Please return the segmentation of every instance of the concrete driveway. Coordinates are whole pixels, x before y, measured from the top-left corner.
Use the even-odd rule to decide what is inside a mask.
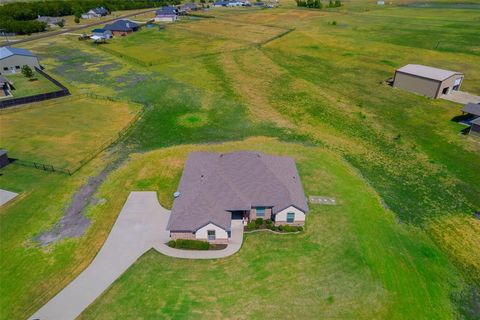
[[[458,91],[452,90],[449,94],[445,95],[441,95],[440,98],[454,102],[462,104],[473,103],[480,103],[480,96],[476,95],[466,92],[462,91]]]
[[[114,225],[109,236],[101,249],[90,265],[75,279],[32,316],[29,319],[52,320],[66,320],[75,319],[85,309],[120,276],[142,255],[152,247],[161,253],[173,257],[189,259],[213,259],[226,257],[232,255],[240,249],[243,239],[243,226],[241,221],[234,221],[232,227],[232,237],[231,242],[225,249],[216,251],[190,251],[171,248],[164,244],[169,240],[169,234],[166,228],[170,214],[170,212],[161,206],[158,201],[156,192],[131,192]]]

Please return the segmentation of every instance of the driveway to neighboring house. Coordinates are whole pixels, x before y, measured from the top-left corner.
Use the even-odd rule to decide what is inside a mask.
[[[170,212],[161,206],[158,201],[156,192],[131,192],[114,225],[106,241],[90,265],[75,279],[33,315],[29,319],[52,320],[72,320],[77,317],[142,255],[152,247],[163,254],[174,257],[189,259],[213,259],[226,257],[232,255],[240,249],[243,239],[243,226],[241,221],[232,221],[232,238],[230,243],[225,249],[216,251],[188,251],[171,248],[165,245],[169,238],[169,233],[166,228]]]

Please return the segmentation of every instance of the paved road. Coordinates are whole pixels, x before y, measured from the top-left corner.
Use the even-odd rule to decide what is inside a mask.
[[[65,288],[33,315],[30,319],[53,320],[66,320],[75,319],[85,309],[121,275],[143,254],[153,247],[163,254],[174,257],[190,259],[213,259],[226,257],[232,255],[240,249],[243,239],[243,226],[241,221],[234,221],[231,242],[225,249],[216,251],[189,251],[170,248],[164,244],[169,240],[169,234],[166,228],[170,213],[159,204],[156,192],[131,192],[114,225],[105,243],[91,264],[75,279]]]
[[[148,9],[148,10],[132,13],[126,15],[120,16],[106,20],[93,22],[88,24],[83,24],[79,26],[74,27],[46,33],[41,33],[19,40],[12,40],[8,42],[4,41],[0,44],[3,46],[10,45],[15,45],[27,42],[59,35],[60,34],[69,33],[87,28],[88,28],[102,24],[105,24],[117,20],[134,16],[146,13],[157,10],[158,9]]]

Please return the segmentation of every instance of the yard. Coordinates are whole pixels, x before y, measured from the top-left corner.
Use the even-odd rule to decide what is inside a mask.
[[[12,95],[7,99],[13,98],[17,98],[56,91],[61,89],[47,79],[42,75],[36,72],[35,71],[32,80],[29,79],[20,73],[16,74],[10,74],[5,76],[13,83],[14,90],[11,91]]]
[[[464,90],[480,95],[480,43],[478,9],[381,6],[354,0],[339,9],[298,9],[292,0],[273,10],[213,9],[203,13],[217,18],[184,22],[167,26],[166,30],[148,29],[112,41],[103,47],[77,41],[76,36],[63,36],[30,43],[27,48],[37,52],[49,67],[48,72],[77,93],[95,93],[147,104],[148,110],[132,131],[121,152],[131,153],[126,162],[108,176],[85,213],[93,222],[83,237],[64,240],[46,247],[37,247],[34,236],[50,228],[59,220],[75,191],[119,155],[104,152],[72,177],[57,176],[13,165],[1,170],[0,188],[22,193],[14,202],[0,209],[1,266],[0,271],[1,319],[26,318],[76,276],[92,259],[106,237],[130,190],[157,190],[161,204],[170,206],[187,151],[255,149],[278,154],[290,154],[297,159],[307,194],[336,197],[338,206],[312,206],[305,233],[284,239],[268,234],[248,235],[240,253],[227,259],[216,261],[180,261],[149,252],[84,313],[81,318],[117,319],[133,314],[136,318],[189,318],[193,317],[258,318],[381,318],[476,319],[480,288],[479,220],[472,215],[480,206],[480,146],[475,138],[459,134],[464,127],[451,119],[461,114],[462,105],[442,100],[432,100],[383,85],[382,81],[392,76],[395,69],[407,63],[418,63],[465,72]],[[2,113],[2,144],[30,155],[40,152],[66,165],[97,144],[97,131],[107,138],[134,116],[125,104],[114,114],[112,101],[100,113],[89,99],[85,108],[62,105],[62,118],[57,113],[26,110],[28,117]],[[46,129],[43,123],[75,118],[88,119],[75,124],[74,144],[60,138],[72,125]],[[3,116],[19,117],[9,139],[3,137]],[[46,132],[39,144],[23,128],[28,125],[29,132]],[[57,154],[50,154],[51,140],[61,144]],[[296,29],[283,35],[281,30]]]
[[[1,146],[7,150],[10,157],[52,165],[61,168],[72,168],[77,166],[79,162],[97,150],[102,145],[117,136],[118,132],[128,124],[139,110],[139,106],[125,103],[94,99],[82,97],[64,98],[35,104],[24,110],[20,109],[13,112],[6,110],[0,114],[1,132]]]

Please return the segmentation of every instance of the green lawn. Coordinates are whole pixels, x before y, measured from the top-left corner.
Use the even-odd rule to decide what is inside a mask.
[[[35,104],[25,109],[14,110],[14,113],[7,110],[0,114],[1,133],[0,138],[0,145],[7,150],[10,157],[52,165],[61,168],[74,168],[85,158],[97,150],[101,146],[116,137],[119,131],[123,129],[135,116],[140,110],[140,106],[117,102],[113,102],[82,97],[64,98]]]
[[[108,200],[92,204],[87,214],[95,220],[85,236],[39,249],[31,239],[57,222],[74,191],[99,167],[109,162],[104,154],[69,180],[13,166],[1,170],[0,187],[25,193],[17,200],[0,211],[2,269],[0,273],[1,319],[25,318],[74,278],[89,262],[103,242],[130,190],[158,190],[161,202],[168,205],[179,178],[186,150],[201,148],[256,148],[297,157],[308,193],[333,194],[343,201],[336,207],[313,207],[305,234],[286,240],[269,235],[249,235],[240,253],[223,261],[188,262],[173,260],[151,252],[144,257],[82,316],[86,318],[123,318],[128,312],[139,318],[183,318],[202,317],[259,318],[271,317],[322,318],[475,318],[475,306],[480,288],[479,220],[471,216],[480,206],[480,146],[475,138],[459,134],[464,127],[450,120],[460,114],[461,105],[441,100],[432,100],[383,85],[382,81],[392,76],[396,68],[408,63],[420,63],[465,72],[464,90],[480,95],[479,10],[382,6],[355,0],[338,9],[311,10],[295,8],[293,1],[282,3],[281,9],[213,9],[204,13],[217,18],[171,24],[164,31],[147,30],[112,41],[102,49],[69,35],[25,43],[25,47],[39,54],[53,76],[77,93],[94,93],[133,100],[147,105],[147,111],[126,141],[124,152],[136,152],[125,166],[114,172],[95,198]],[[26,146],[25,151],[38,145],[24,132],[45,130],[47,142],[58,132],[70,132],[70,117],[81,117],[77,108],[66,107],[59,129],[46,128],[41,107],[29,118],[11,127],[12,135],[22,131],[24,135],[9,147]],[[58,160],[67,162],[69,156],[86,151],[98,138],[93,132],[81,136],[86,145],[64,141]],[[253,136],[277,137],[281,142],[258,142],[216,145],[221,142],[240,140]],[[100,113],[91,105],[89,115],[102,114],[102,119],[93,119],[94,131],[110,130],[104,126],[113,113]],[[289,27],[296,30],[264,45],[265,40]],[[298,294],[300,303],[292,304],[289,289]],[[187,144],[204,144],[196,147],[173,147]],[[306,267],[299,273],[298,264]]]
[[[155,318],[189,319],[193,317],[252,318],[295,318],[301,315],[301,319],[335,318],[364,319],[380,318],[397,319],[425,318],[448,319],[456,316],[449,300],[452,293],[461,285],[454,269],[423,232],[416,228],[398,224],[393,214],[382,207],[378,195],[344,162],[323,149],[282,143],[262,138],[221,145],[176,147],[134,156],[128,164],[114,173],[102,187],[99,195],[106,200],[105,205],[93,211],[95,215],[107,214],[126,198],[129,190],[158,190],[160,200],[164,206],[171,206],[171,194],[176,188],[187,153],[198,150],[222,152],[249,149],[296,157],[306,193],[336,196],[339,206],[311,206],[305,233],[298,235],[283,235],[261,234],[247,235],[241,251],[231,258],[211,261],[192,261],[169,258],[153,251],[144,256],[83,314],[82,319]]]
[[[38,73],[34,72],[34,76],[32,81],[21,74],[9,75],[6,77],[13,83],[14,89],[10,98],[17,98],[56,91],[60,90],[60,88],[47,79],[42,75]]]

